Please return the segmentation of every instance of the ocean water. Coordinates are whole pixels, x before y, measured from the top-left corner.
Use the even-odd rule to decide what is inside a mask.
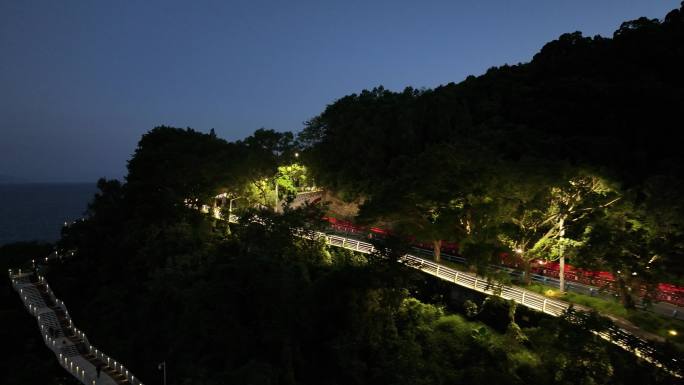
[[[13,242],[36,240],[53,242],[59,238],[62,225],[66,222],[77,220],[83,216],[89,202],[97,190],[95,183],[71,183],[67,184],[0,184],[0,245]]]

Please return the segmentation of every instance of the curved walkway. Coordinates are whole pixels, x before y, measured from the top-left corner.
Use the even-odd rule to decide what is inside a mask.
[[[85,385],[144,385],[133,374],[120,363],[103,353],[92,345],[84,333],[76,328],[63,302],[57,299],[44,277],[32,271],[27,272],[19,270],[9,270],[9,275],[13,288],[17,291],[29,313],[35,317],[41,334],[47,347],[52,350],[61,366]],[[97,371],[99,366],[101,370],[99,377]]]
[[[406,265],[455,284],[489,295],[495,295],[552,316],[558,317],[566,313],[571,305],[567,302],[551,299],[531,291],[519,287],[506,285],[468,272],[459,271],[417,256],[406,254],[399,260]],[[677,377],[682,378],[682,371],[680,363],[673,359],[664,356],[650,343],[633,332],[614,325],[607,330],[593,333],[631,353],[667,371]],[[311,234],[317,238],[325,240],[327,244],[367,254],[373,253],[375,249],[372,244],[349,238],[318,232]],[[575,309],[585,311],[591,310],[575,305]]]
[[[9,274],[12,285],[18,293],[27,309],[36,319],[42,336],[47,346],[53,351],[61,365],[84,385],[144,385],[133,374],[120,363],[106,355],[90,344],[85,334],[76,328],[63,302],[57,299],[44,278],[36,273],[10,269]],[[567,302],[551,299],[531,291],[519,287],[506,285],[468,272],[459,271],[417,256],[406,254],[399,260],[406,265],[455,284],[489,295],[495,295],[552,316],[558,317],[566,313],[570,306]],[[681,365],[674,360],[664,357],[647,341],[617,326],[613,326],[606,331],[593,332],[604,339],[681,378]],[[318,232],[299,231],[298,236],[322,239],[329,245],[367,254],[377,251],[372,244],[354,239]],[[230,217],[230,222],[236,222],[237,218]],[[101,374],[97,374],[97,367],[101,367]],[[589,310],[580,307],[574,306],[580,310]]]

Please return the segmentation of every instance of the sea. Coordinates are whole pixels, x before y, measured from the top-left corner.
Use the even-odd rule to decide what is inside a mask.
[[[42,241],[53,242],[59,239],[61,229],[65,222],[71,222],[83,217],[88,205],[97,190],[95,182],[91,183],[80,183],[40,184],[36,183],[26,184],[0,184],[0,245],[22,241]]]

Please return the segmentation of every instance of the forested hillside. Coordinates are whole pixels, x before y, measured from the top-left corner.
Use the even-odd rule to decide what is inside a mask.
[[[362,195],[365,199],[358,221],[393,223],[395,228],[428,241],[446,240],[475,245],[468,256],[488,259],[498,247],[539,251],[546,255],[562,245],[567,255],[575,254],[575,263],[595,268],[644,273],[657,267],[646,265],[656,254],[661,266],[660,279],[680,281],[684,211],[679,197],[684,193],[681,143],[677,140],[684,103],[684,19],[681,10],[673,10],[662,21],[643,18],[623,23],[612,38],[582,36],[579,32],[567,34],[545,45],[530,63],[492,68],[486,74],[432,89],[391,92],[380,87],[343,97],[327,107],[323,113],[310,120],[300,137],[311,173],[320,184],[351,200]],[[541,225],[547,220],[556,222],[555,241],[537,233],[551,230]],[[587,245],[611,243],[612,256]],[[640,246],[628,244],[627,239],[636,239]],[[612,238],[602,231],[610,228],[613,234]],[[560,230],[569,241],[560,241]],[[516,243],[500,242],[502,236]],[[540,257],[533,252],[525,259]]]
[[[643,19],[627,22],[610,38],[566,34],[544,46],[529,63],[493,68],[483,75],[431,89],[391,92],[381,87],[340,98],[314,117],[299,134],[261,129],[246,139],[230,143],[210,133],[160,126],[143,135],[129,163],[125,181],[103,180],[83,219],[65,226],[56,250],[66,258],[48,267],[47,278],[91,340],[149,384],[159,381],[158,362],[167,362],[170,384],[583,384],[673,383],[673,377],[564,319],[554,319],[516,308],[515,304],[466,294],[454,301],[450,287],[395,262],[410,239],[433,243],[438,261],[441,242],[453,240],[477,272],[507,252],[528,265],[535,259],[553,261],[568,258],[575,265],[614,272],[624,306],[634,308],[639,287],[653,288],[659,282],[681,283],[684,270],[683,154],[676,139],[684,106],[684,9],[671,11],[662,21]],[[363,197],[357,223],[386,225],[393,236],[380,241],[395,248],[368,257],[330,248],[320,242],[294,236],[293,228],[322,229],[327,207],[315,205],[294,209],[287,205],[298,193],[319,187],[348,201]],[[239,213],[241,225],[230,224],[211,215],[215,207],[226,216]],[[658,346],[677,357],[682,355],[670,341]],[[224,205],[215,205],[219,193]]]

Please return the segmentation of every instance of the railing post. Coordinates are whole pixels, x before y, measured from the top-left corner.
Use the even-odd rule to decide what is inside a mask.
[[[525,292],[523,289],[522,294],[521,304],[523,304],[524,306],[525,300]]]
[[[474,286],[472,286],[476,289],[477,289],[477,285],[478,281],[477,277],[475,277]]]
[[[460,272],[456,271],[454,279],[454,282],[457,283],[458,278],[459,274],[459,273]]]
[[[436,275],[439,276],[440,266],[441,265],[437,265],[436,271]]]
[[[545,314],[546,310],[547,300],[546,297],[543,302],[542,312],[544,312]]]

